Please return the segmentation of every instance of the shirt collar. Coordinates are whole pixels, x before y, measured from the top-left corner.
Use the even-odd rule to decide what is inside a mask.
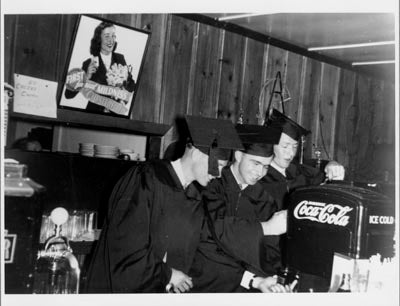
[[[277,164],[276,163],[273,159],[270,165],[272,167],[284,176],[286,177],[286,168],[283,168],[281,167]]]
[[[104,64],[107,68],[108,69],[109,69],[111,65],[111,61],[112,53],[111,53],[107,55],[103,54],[100,51],[100,55]]]
[[[243,184],[239,183],[239,181],[234,171],[233,170],[233,163],[230,167],[231,173],[232,171],[233,176],[235,179],[237,183],[241,190],[245,189],[248,185],[249,184]]]
[[[184,176],[183,170],[181,162],[181,159],[178,159],[174,161],[171,161],[171,164],[177,175],[179,180],[185,190],[188,185],[189,185],[186,181],[185,177]]]
[[[101,55],[102,59],[106,58],[107,59],[111,58],[112,54],[113,53],[110,53],[107,55],[100,52],[100,57]]]

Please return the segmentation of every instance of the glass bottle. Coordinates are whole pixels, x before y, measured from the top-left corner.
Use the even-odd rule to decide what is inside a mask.
[[[55,233],[46,241],[44,249],[39,251],[35,268],[33,293],[38,294],[56,294],[79,293],[79,285],[80,271],[79,264],[70,247],[68,239],[64,236],[61,235],[62,225],[68,220],[68,212],[63,208],[57,208],[52,211],[50,218],[55,225]]]
[[[298,271],[295,270],[288,267],[280,268],[277,274],[277,283],[281,284],[282,285],[287,285],[291,286],[293,291],[297,291],[296,287],[299,281],[300,276]]]

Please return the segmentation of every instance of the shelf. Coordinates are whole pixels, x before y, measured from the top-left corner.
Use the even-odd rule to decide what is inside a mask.
[[[14,112],[10,112],[10,117],[16,119],[27,121],[39,122],[59,125],[74,126],[98,129],[105,129],[113,131],[134,133],[138,135],[155,136],[164,136],[170,128],[170,125],[133,120],[122,118],[82,112],[64,109],[57,109],[57,118],[51,118],[26,114]]]

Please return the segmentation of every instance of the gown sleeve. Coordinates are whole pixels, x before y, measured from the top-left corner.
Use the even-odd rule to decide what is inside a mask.
[[[324,181],[325,177],[325,173],[316,168],[302,164],[294,164],[293,170],[290,171],[294,173],[293,177],[289,182],[289,191],[290,191],[298,187],[300,187],[310,185],[318,185],[322,183]]]
[[[150,232],[150,222],[153,206],[152,195],[158,187],[152,175],[141,167],[129,171],[119,183],[114,190],[110,199],[110,206],[107,232],[105,237],[109,256],[108,260],[110,269],[111,288],[113,292],[156,292],[165,287],[169,280],[171,275],[171,269],[159,258],[154,254]]]
[[[281,174],[276,170],[271,167],[269,171],[266,176],[263,177],[261,181],[264,187],[276,201],[278,206],[278,210],[285,209],[287,208],[286,202],[288,194],[292,191],[299,187],[310,185],[317,185],[323,182],[325,178],[325,174],[318,169],[313,167],[302,164],[293,163],[287,168],[286,172],[287,176],[286,177]]]
[[[265,189],[275,200],[277,204],[278,210],[282,210],[284,206],[284,203],[283,205],[285,195],[289,192],[289,186],[287,182],[288,181],[282,180],[272,180],[270,177],[266,176],[262,179],[262,183]]]
[[[223,196],[223,186],[215,184],[205,193],[205,204],[208,208],[210,213],[210,217],[213,223],[216,236],[219,240],[226,248],[230,254],[240,261],[246,264],[249,269],[257,273],[260,269],[260,255],[262,243],[263,233],[261,225],[259,221],[233,216],[228,214],[229,208]]]

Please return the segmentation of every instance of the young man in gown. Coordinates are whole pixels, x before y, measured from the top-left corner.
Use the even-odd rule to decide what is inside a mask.
[[[269,126],[282,129],[282,133],[278,144],[274,145],[274,157],[266,174],[261,181],[277,202],[279,209],[286,209],[285,201],[288,194],[293,190],[298,187],[310,185],[317,185],[325,181],[325,179],[332,180],[343,180],[345,173],[344,167],[335,161],[329,161],[325,166],[324,171],[304,164],[299,164],[295,159],[299,143],[302,136],[306,136],[309,132],[290,118],[275,109],[274,108],[269,122]]]
[[[288,197],[292,191],[299,187],[311,185],[318,185],[322,183],[326,180],[343,180],[345,173],[344,167],[335,161],[329,161],[326,165],[323,170],[302,164],[295,160],[299,143],[302,136],[305,136],[310,132],[288,117],[274,108],[267,124],[271,127],[280,128],[282,132],[279,143],[274,145],[274,157],[266,174],[260,181],[264,188],[275,200],[278,206],[278,210],[287,209],[287,201]],[[275,245],[269,244],[268,254],[274,254],[276,265],[285,265],[285,258],[286,238],[284,234],[277,240]]]
[[[276,283],[275,268],[271,266],[266,252],[266,246],[270,237],[274,242],[276,237],[286,231],[286,211],[277,212],[276,204],[271,197],[258,182],[266,173],[273,156],[273,144],[278,143],[281,130],[252,125],[238,125],[237,129],[245,150],[235,150],[235,160],[233,164],[223,169],[221,177],[212,181],[204,193],[204,201],[207,219],[201,237],[201,241],[195,256],[194,263],[190,271],[194,286],[191,292],[246,292],[251,291],[274,292],[286,292],[291,290]]]
[[[241,149],[241,144],[231,121],[186,116],[186,124],[188,139],[183,156],[173,162],[162,160],[145,163],[133,168],[117,183],[110,198],[107,218],[104,226],[88,272],[86,292],[99,293],[153,293],[170,291],[177,292],[187,292],[193,285],[192,279],[188,275],[198,245],[204,214],[201,204],[201,195],[199,189],[192,183],[196,181],[200,186],[206,186],[212,178],[219,176],[216,153],[218,149]]]

